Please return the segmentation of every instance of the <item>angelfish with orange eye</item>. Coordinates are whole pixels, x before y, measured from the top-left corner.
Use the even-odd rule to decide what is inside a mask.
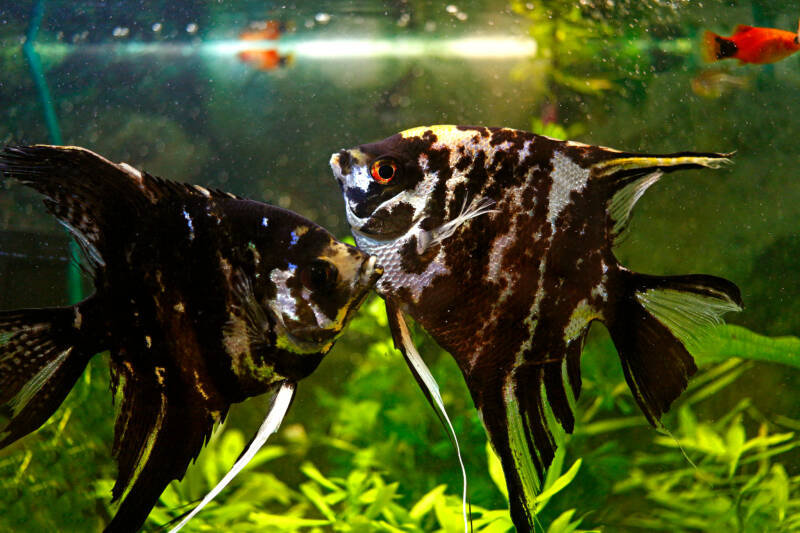
[[[651,276],[630,271],[620,264],[613,252],[614,241],[623,233],[637,199],[666,173],[682,169],[717,168],[729,162],[725,153],[640,154],[550,138],[507,128],[437,125],[407,130],[378,142],[364,144],[332,154],[330,164],[344,196],[347,219],[360,249],[377,256],[385,271],[375,288],[386,301],[390,328],[414,375],[434,399],[435,383],[424,372],[405,323],[406,312],[455,358],[503,467],[516,531],[534,531],[538,486],[555,455],[554,423],[571,433],[576,423],[569,398],[577,399],[581,389],[580,356],[591,321],[603,321],[620,355],[624,376],[647,419],[654,425],[683,390],[697,367],[686,347],[705,327],[719,322],[723,313],[741,309],[740,292],[732,282],[708,275]]]

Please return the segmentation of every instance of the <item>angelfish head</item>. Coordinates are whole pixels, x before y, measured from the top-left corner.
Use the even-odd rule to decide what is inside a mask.
[[[377,291],[383,296],[405,286],[416,293],[436,275],[441,275],[446,270],[439,259],[426,256],[438,230],[459,216],[468,194],[465,185],[474,161],[475,144],[487,143],[481,130],[456,126],[432,126],[409,129],[380,141],[342,150],[332,155],[330,165],[343,193],[346,217],[360,249],[379,256],[379,262],[387,271],[376,286]]]
[[[476,154],[489,152],[488,129],[443,125],[409,129],[380,141],[342,150],[332,155],[330,165],[344,195],[347,219],[357,239],[362,236],[379,241],[391,240],[408,233],[416,224],[429,228],[443,223],[449,215],[448,202],[461,207],[464,198],[453,200],[451,188],[468,181],[467,173],[477,161]]]
[[[350,245],[337,241],[327,231],[317,226],[301,225],[293,230],[285,266],[271,269],[268,275],[274,289],[264,304],[272,313],[275,320],[276,346],[287,351],[297,353],[326,353],[344,329],[383,271],[377,263],[377,259]]]
[[[391,241],[407,233],[425,212],[427,196],[418,186],[426,179],[424,164],[420,166],[420,155],[424,150],[424,146],[414,146],[406,141],[400,133],[380,142],[362,145],[356,148],[340,151],[331,156],[330,165],[343,193],[347,219],[357,239],[364,238],[380,241]]]
[[[374,257],[354,247],[338,241],[326,230],[295,213],[271,206],[263,220],[263,230],[249,246],[247,253],[250,273],[238,285],[237,290],[246,310],[244,321],[256,342],[253,366],[271,365],[279,375],[297,380],[309,374],[333,345],[383,272]]]

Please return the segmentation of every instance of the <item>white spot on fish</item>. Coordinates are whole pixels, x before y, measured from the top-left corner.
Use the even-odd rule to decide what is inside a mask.
[[[267,227],[268,225],[268,219],[267,217],[263,217],[261,221],[261,226],[263,227]]]
[[[357,188],[366,193],[369,186],[372,181],[372,179],[366,166],[359,166],[361,165],[353,167],[353,172],[349,175],[348,186]]]
[[[189,241],[193,241],[195,237],[194,232],[193,220],[191,216],[186,210],[185,207],[182,212],[183,215],[187,222],[187,225],[189,229]]]
[[[335,322],[329,318],[325,314],[312,300],[312,292],[308,289],[304,288],[301,293],[302,298],[306,301],[313,313],[317,324],[321,329],[327,329]]]
[[[270,274],[270,280],[276,285],[276,299],[277,307],[284,316],[294,320],[298,320],[297,310],[295,298],[291,295],[291,291],[287,284],[288,280],[294,276],[294,270],[297,266],[289,263],[290,270],[273,269]]]
[[[201,186],[197,185],[193,185],[192,187],[198,192],[204,196],[208,198],[211,196],[209,190]]]
[[[141,183],[143,179],[141,171],[137,169],[126,163],[122,162],[123,163],[119,163],[119,167],[123,170],[138,182]]]
[[[555,221],[570,202],[570,195],[574,192],[580,192],[585,188],[591,170],[582,168],[561,152],[555,152],[551,161],[553,169],[551,176],[553,181],[548,200],[548,220],[555,230]]]
[[[518,153],[518,162],[520,163],[530,155],[530,148],[533,142],[532,140],[528,140],[523,143],[523,147]]]
[[[291,234],[290,246],[292,246],[296,244],[298,242],[299,238],[295,231],[292,231]]]

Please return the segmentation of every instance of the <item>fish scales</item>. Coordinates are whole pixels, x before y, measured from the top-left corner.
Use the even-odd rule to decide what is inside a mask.
[[[7,147],[0,155],[0,171],[43,194],[48,210],[72,232],[84,251],[96,292],[75,306],[0,312],[0,407],[9,415],[0,426],[0,448],[37,429],[59,406],[96,352],[110,351],[112,387],[122,391],[113,444],[118,473],[111,498],[121,502],[106,531],[138,531],[169,481],[180,478],[232,404],[263,393],[293,395],[295,383],[313,372],[382,272],[371,256],[335,240],[328,232],[296,213],[220,191],[168,181],[104,158],[80,147]]]
[[[568,397],[580,395],[580,356],[589,324],[596,319],[605,322],[619,351],[626,379],[648,420],[655,425],[696,369],[677,332],[671,331],[657,310],[667,292],[694,302],[692,312],[709,322],[718,321],[720,313],[741,308],[738,288],[724,279],[701,275],[662,277],[638,275],[618,264],[611,247],[624,228],[634,203],[663,173],[685,168],[717,167],[727,160],[723,154],[691,153],[644,155],[545,137],[513,129],[460,126],[433,126],[411,129],[377,142],[338,152],[331,157],[331,166],[343,192],[347,218],[360,249],[379,255],[386,272],[375,287],[386,300],[412,316],[456,359],[506,474],[514,522],[519,531],[532,528],[536,485],[555,455],[555,442],[548,420],[548,411],[567,432],[572,432],[575,422]],[[697,326],[689,312],[678,319],[690,330]],[[658,295],[649,303],[643,295]]]

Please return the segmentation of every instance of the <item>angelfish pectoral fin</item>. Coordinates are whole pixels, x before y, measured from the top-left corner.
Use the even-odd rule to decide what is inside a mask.
[[[466,472],[459,445],[457,436],[448,416],[437,384],[430,371],[416,349],[412,339],[402,311],[392,300],[386,298],[386,311],[395,346],[403,355],[412,373],[419,384],[429,403],[434,410],[447,431],[456,452],[461,470],[463,482],[462,499],[462,511],[465,533],[469,532],[469,523],[467,510],[468,502],[467,489],[468,485]]]
[[[267,440],[269,436],[277,431],[290,406],[296,390],[296,383],[289,381],[285,381],[280,386],[273,398],[271,406],[264,421],[258,430],[255,437],[243,454],[237,460],[231,469],[191,512],[174,528],[169,533],[177,532],[203,508],[217,496],[227,485],[253,458]]]

